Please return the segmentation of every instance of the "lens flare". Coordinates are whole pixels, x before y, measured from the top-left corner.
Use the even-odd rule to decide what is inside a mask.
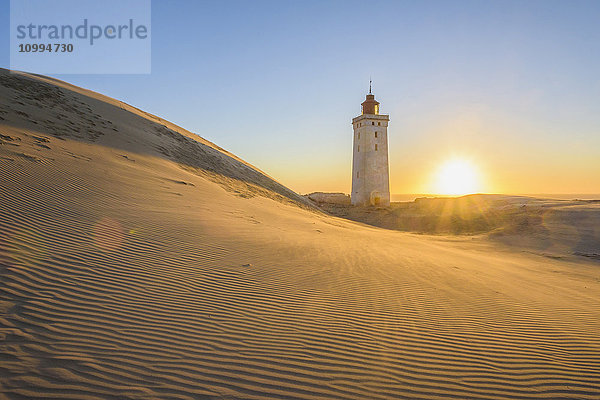
[[[115,251],[121,248],[125,240],[125,235],[124,230],[119,222],[106,216],[96,223],[93,229],[93,245],[98,249],[105,252],[110,252]]]

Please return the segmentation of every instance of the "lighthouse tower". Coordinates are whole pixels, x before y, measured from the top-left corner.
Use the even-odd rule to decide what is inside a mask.
[[[362,113],[352,120],[354,133],[353,146],[353,159],[351,205],[365,205],[390,206],[388,150],[387,128],[389,120],[389,115],[379,115],[379,103],[375,99],[370,87],[366,99],[362,104]]]

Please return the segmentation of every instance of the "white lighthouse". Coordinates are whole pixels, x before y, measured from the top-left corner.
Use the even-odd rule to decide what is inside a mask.
[[[362,104],[362,113],[352,120],[354,133],[353,146],[353,159],[351,205],[365,205],[390,206],[389,177],[388,150],[387,128],[389,120],[389,115],[379,115],[379,103],[375,99],[370,87],[366,99]]]

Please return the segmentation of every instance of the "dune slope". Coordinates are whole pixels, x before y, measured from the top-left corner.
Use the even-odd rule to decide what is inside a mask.
[[[550,399],[554,398],[595,399],[600,398],[600,270],[594,260],[566,261],[506,250],[492,244],[442,236],[433,238],[374,228],[312,211],[295,194],[240,160],[173,125],[111,99],[41,77],[0,75],[0,399],[386,399],[395,398]],[[62,95],[76,100],[55,100]]]
[[[491,240],[524,250],[557,258],[571,258],[584,257],[600,260],[600,200],[563,200],[502,195],[477,194],[453,198],[419,198],[412,202],[397,202],[386,208],[353,207],[348,204],[339,204],[323,202],[314,202],[316,206],[331,214],[375,226],[397,230],[431,234],[479,235],[479,239]]]
[[[121,150],[157,156],[177,162],[181,167],[207,178],[213,178],[227,189],[244,196],[265,195],[284,202],[290,201],[303,206],[311,207],[305,199],[272,179],[263,172],[216,145],[169,122],[116,100],[51,78],[22,73],[12,73],[0,68],[0,122],[13,127],[49,134],[60,139],[70,139],[90,143],[95,143]]]

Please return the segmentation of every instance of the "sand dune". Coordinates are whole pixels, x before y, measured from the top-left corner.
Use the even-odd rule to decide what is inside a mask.
[[[524,250],[555,258],[570,258],[585,257],[600,260],[600,200],[563,200],[517,196],[478,194],[452,198],[419,198],[411,202],[397,202],[386,208],[353,207],[348,204],[337,204],[330,202],[314,202],[315,205],[331,214],[383,228],[429,234],[448,234],[471,235],[478,239],[491,240]]]
[[[299,196],[227,152],[167,122],[103,96],[45,78],[1,73],[0,78],[0,399],[255,399],[526,398],[600,399],[600,267],[592,258],[554,259],[463,236],[425,236],[371,227],[315,211]]]

